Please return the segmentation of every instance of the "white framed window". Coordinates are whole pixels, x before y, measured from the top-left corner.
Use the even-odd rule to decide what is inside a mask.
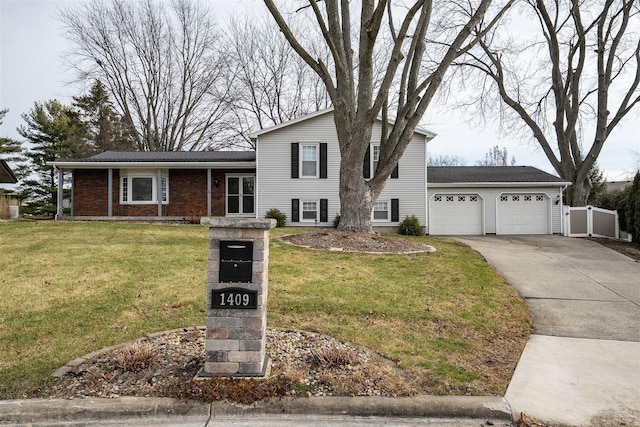
[[[158,190],[157,181],[157,174],[151,170],[121,170],[120,181],[120,204],[157,204],[158,200],[157,195]],[[168,204],[168,190],[169,186],[168,179],[168,171],[162,171],[161,182],[161,199],[163,204]]]
[[[226,215],[251,216],[255,213],[255,175],[226,175]]]
[[[314,178],[318,178],[319,174],[319,144],[300,144],[300,165],[301,177]]]
[[[380,155],[380,144],[372,144],[371,147],[371,174],[372,178],[374,176],[378,166]]]
[[[302,201],[302,206],[301,221],[306,222],[315,222],[318,218],[318,201]]]
[[[379,221],[386,221],[386,222],[390,221],[390,203],[387,201],[376,201],[373,206],[372,213],[372,221],[378,222]]]

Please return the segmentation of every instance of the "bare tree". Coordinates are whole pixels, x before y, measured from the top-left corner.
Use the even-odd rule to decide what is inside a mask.
[[[229,122],[234,132],[244,140],[245,144],[251,144],[248,129],[253,131],[282,123],[321,109],[328,108],[331,104],[326,90],[321,80],[294,51],[273,22],[245,14],[245,17],[231,19],[228,24],[227,37],[225,41],[229,54],[233,88],[230,100],[230,110],[234,120]]]
[[[537,23],[537,32],[532,38],[519,42],[498,29],[487,34],[478,45],[479,49],[470,53],[468,61],[462,61],[480,73],[481,83],[475,86],[486,87],[478,104],[485,111],[499,111],[504,124],[534,137],[559,175],[572,183],[567,199],[572,206],[585,206],[591,189],[589,175],[605,142],[619,123],[639,102],[640,63],[639,8],[637,0],[560,0],[554,1],[526,0],[523,5],[524,18]],[[496,101],[507,107],[496,109]],[[498,96],[492,97],[491,87]]]
[[[504,147],[501,150],[498,145],[491,147],[489,151],[485,155],[485,159],[477,162],[478,166],[513,166],[517,163],[514,156],[509,163],[508,153],[506,147]]]
[[[135,128],[135,138],[138,149],[164,151],[218,148],[214,143],[214,138],[222,129],[229,86],[224,72],[226,65],[225,58],[216,50],[219,38],[214,26],[211,11],[198,2],[186,0],[157,1],[93,0],[92,2],[75,4],[59,13],[67,28],[67,37],[74,47],[69,56],[71,66],[78,70],[79,80],[101,80],[109,88],[120,114]]]
[[[463,166],[466,164],[466,160],[462,157],[454,155],[445,155],[439,154],[441,155],[429,155],[427,162],[427,166]]]
[[[482,22],[492,0],[463,1],[445,0],[441,1],[425,0],[412,1],[407,7],[396,7],[388,0],[364,0],[357,2],[326,0],[322,2],[315,0],[299,1],[295,9],[284,14],[290,16],[302,16],[312,22],[331,54],[331,63],[315,56],[306,42],[306,37],[295,30],[285,19],[281,10],[284,6],[276,6],[273,0],[265,0],[268,9],[286,38],[293,48],[323,81],[335,110],[334,118],[341,152],[340,180],[341,219],[339,229],[366,232],[371,232],[371,208],[410,141],[416,128],[439,87],[452,62],[475,44],[479,38],[471,33]],[[383,128],[378,166],[374,176],[369,180],[363,179],[363,160],[371,139],[374,122],[381,113]],[[497,15],[485,24],[490,29],[505,9],[500,9]],[[396,115],[395,121],[389,126],[387,119],[390,110]],[[402,11],[402,18],[396,22],[394,14]]]

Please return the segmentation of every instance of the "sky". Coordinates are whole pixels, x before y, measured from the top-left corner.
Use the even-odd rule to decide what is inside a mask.
[[[23,124],[21,115],[28,112],[36,102],[57,99],[64,103],[71,103],[71,97],[81,93],[81,88],[71,83],[74,74],[63,67],[63,55],[70,47],[63,36],[63,26],[56,16],[59,8],[69,6],[87,0],[0,0],[0,109],[9,109],[0,128],[0,136],[21,139],[15,128]],[[501,134],[490,126],[480,127],[471,123],[463,113],[441,103],[435,103],[430,106],[421,126],[439,135],[429,145],[428,150],[431,155],[453,155],[464,158],[469,167],[484,159],[490,148],[496,145],[507,150],[510,159],[515,156],[516,164],[533,166],[553,174],[557,174],[540,148],[533,143],[527,144]],[[607,140],[598,160],[598,164],[608,180],[625,180],[636,170],[640,151],[640,107],[629,114]],[[213,0],[216,9],[223,20],[226,13],[240,11],[244,8],[265,8],[260,0]]]

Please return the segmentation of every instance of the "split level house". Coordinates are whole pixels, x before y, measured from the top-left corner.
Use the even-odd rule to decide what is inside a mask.
[[[339,187],[340,152],[331,108],[254,133],[251,137],[256,147],[254,151],[185,152],[105,152],[86,159],[51,162],[58,169],[59,187],[65,170],[73,172],[71,210],[67,216],[59,209],[58,218],[113,220],[185,220],[206,216],[247,217],[263,217],[268,210],[275,208],[286,214],[287,226],[331,226],[336,215],[340,214]],[[436,135],[423,129],[417,129],[403,156],[374,205],[371,214],[373,226],[381,230],[394,230],[405,217],[415,215],[430,234],[545,234],[562,233],[562,190],[571,183],[532,167],[427,167],[427,145]],[[374,126],[371,143],[363,162],[365,179],[376,171],[382,127],[379,120]]]

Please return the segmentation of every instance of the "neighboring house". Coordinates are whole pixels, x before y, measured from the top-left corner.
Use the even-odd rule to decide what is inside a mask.
[[[73,181],[70,219],[187,219],[205,216],[263,217],[268,210],[275,208],[286,214],[288,226],[330,226],[340,210],[339,189],[340,154],[332,109],[328,109],[257,132],[251,136],[256,145],[256,152],[106,152],[86,159],[52,162],[58,169],[58,179],[61,184],[64,169],[73,171]],[[517,166],[497,167],[429,167],[427,172],[427,142],[436,135],[418,128],[371,212],[372,224],[377,230],[394,229],[407,216],[415,215],[431,234],[544,234],[561,233],[562,190],[571,183],[532,167]],[[374,124],[371,144],[364,160],[364,174],[367,179],[376,168],[382,127],[379,121]]]
[[[555,176],[529,166],[462,166],[458,167],[428,167],[428,196],[429,218],[427,225],[427,233],[437,235],[447,235],[462,234],[472,235],[493,234],[550,234],[562,232],[562,190],[571,184]]]
[[[607,193],[619,191],[623,191],[629,186],[633,183],[630,179],[625,181],[608,181],[604,183],[605,185],[605,190]]]
[[[13,184],[17,183],[17,179],[14,173],[7,163],[3,160],[0,160],[0,183],[4,183]]]
[[[60,187],[63,170],[73,170],[73,178],[70,216],[76,219],[142,219],[181,219],[205,216],[255,216],[254,202],[255,170],[255,152],[226,151],[222,152],[105,152],[86,159],[52,162],[58,169],[58,182]],[[57,216],[62,216],[61,208]]]
[[[333,109],[328,109],[251,134],[256,147],[257,179],[257,212],[262,215],[270,209],[276,208],[286,214],[288,226],[329,226],[340,211],[339,186],[340,152],[333,116]],[[436,135],[418,128],[398,165],[388,180],[384,189],[374,204],[371,215],[373,227],[395,227],[407,216],[415,214],[423,225],[427,220],[426,203],[426,143]],[[370,146],[364,161],[364,178],[370,178],[377,167],[380,137],[382,129],[380,120],[374,124]]]

